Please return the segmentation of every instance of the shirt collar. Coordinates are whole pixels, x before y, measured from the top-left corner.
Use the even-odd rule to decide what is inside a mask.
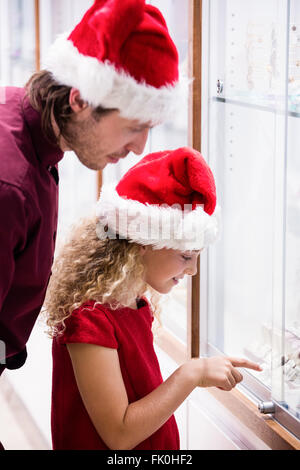
[[[58,146],[53,144],[48,141],[44,134],[42,130],[41,123],[41,116],[39,112],[34,109],[31,105],[24,89],[23,108],[24,117],[29,129],[29,130],[38,160],[47,168],[50,166],[54,166],[64,157],[64,153]]]

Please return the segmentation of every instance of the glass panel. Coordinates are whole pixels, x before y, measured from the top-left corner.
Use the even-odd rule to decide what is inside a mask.
[[[285,321],[284,380],[284,387],[282,400],[288,408],[300,418],[300,291],[299,287],[300,283],[300,181],[300,163],[298,150],[300,145],[300,125],[299,118],[289,117],[289,136],[287,170],[287,185],[286,238],[286,248],[285,255],[286,259],[285,268]]]
[[[272,398],[287,408],[295,416],[299,416],[300,388],[300,299],[299,295],[300,251],[300,166],[299,162],[300,108],[300,6],[298,1],[282,2],[278,0],[254,1],[247,3],[236,0],[211,0],[209,4],[210,32],[209,121],[208,156],[216,178],[219,204],[222,208],[222,230],[219,242],[208,250],[208,318],[207,333],[209,345],[228,355],[245,356],[261,364],[263,373],[248,372],[270,391]]]
[[[187,75],[188,63],[188,34],[189,2],[182,2],[182,0],[154,0],[146,2],[158,7],[165,17],[170,33],[179,51],[180,67],[183,73]],[[173,119],[164,125],[158,126],[151,131],[148,143],[145,149],[144,156],[148,153],[158,151],[186,146],[188,142],[188,104],[186,95],[183,99],[182,112],[177,114]],[[184,279],[180,284],[173,288],[172,292],[168,295],[162,296],[162,319],[163,325],[182,341],[186,343],[186,324],[187,320],[186,315],[187,307],[187,283]],[[109,182],[118,181],[126,172],[132,166],[140,161],[141,156],[131,155],[116,165],[110,165],[104,171],[104,182],[109,181]]]
[[[286,187],[286,196],[285,271],[285,286],[284,305],[285,319],[284,332],[284,380],[283,393],[281,398],[284,405],[293,414],[300,418],[300,288],[300,167],[299,151],[300,145],[300,19],[300,8],[299,1],[293,0],[291,4],[289,38],[289,100],[290,112],[288,118],[288,131]]]
[[[279,126],[280,117],[277,110],[284,94],[284,67],[278,65],[282,59],[282,52],[279,45],[286,42],[281,38],[282,26],[278,20],[281,2],[274,0],[263,2],[256,0],[246,4],[235,0],[212,0],[210,4],[210,42],[211,46],[210,81],[210,117],[209,160],[215,174],[218,192],[218,201],[222,208],[223,227],[220,241],[209,250],[208,313],[208,337],[211,344],[229,355],[248,356],[264,365],[265,372],[256,375],[267,385],[271,386],[274,244],[273,236],[276,225],[275,220],[274,195],[276,191],[274,183],[275,165],[278,149],[284,148],[284,126]]]

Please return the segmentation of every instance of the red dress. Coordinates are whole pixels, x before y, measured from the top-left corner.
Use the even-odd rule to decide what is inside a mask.
[[[94,301],[88,302],[73,312],[66,322],[66,330],[63,336],[53,339],[53,365],[52,410],[51,415],[53,450],[109,450],[96,430],[86,410],[81,398],[74,375],[71,360],[65,343],[88,343],[117,349],[123,378],[127,393],[129,403],[135,402],[151,392],[160,385],[163,381],[157,357],[153,345],[153,336],[151,331],[153,316],[147,300],[143,298],[139,301],[138,309],[122,308],[115,311],[101,305],[95,305]],[[137,446],[135,450],[179,450],[179,434],[174,415],[172,415],[166,423],[152,435]]]

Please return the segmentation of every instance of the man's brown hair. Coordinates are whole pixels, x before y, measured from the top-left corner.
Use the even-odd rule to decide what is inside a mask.
[[[53,144],[58,144],[59,138],[61,136],[68,140],[68,136],[67,127],[71,120],[74,113],[69,103],[69,99],[71,87],[59,84],[53,77],[51,73],[46,70],[34,73],[25,86],[30,103],[34,109],[38,111],[41,115],[41,121],[42,129],[46,138]],[[115,110],[104,108],[100,106],[93,109],[92,115],[97,122],[101,117],[110,113]],[[53,117],[59,129],[59,136],[56,136],[52,124]]]

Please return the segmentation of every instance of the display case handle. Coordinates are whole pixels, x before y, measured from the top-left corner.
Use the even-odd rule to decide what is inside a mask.
[[[258,408],[261,413],[264,414],[274,414],[275,412],[275,406],[274,402],[270,401],[263,401],[258,404]]]

